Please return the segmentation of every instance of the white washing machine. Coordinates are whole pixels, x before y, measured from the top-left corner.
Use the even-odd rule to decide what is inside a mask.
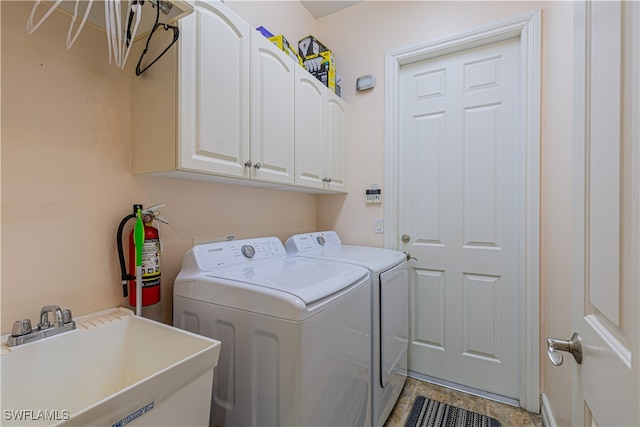
[[[273,237],[198,245],[186,252],[174,286],[174,326],[220,340],[222,344],[219,360],[214,376],[210,425],[219,426],[363,426],[371,424],[371,313],[370,304],[371,296],[369,272],[365,268],[331,261],[288,257],[280,240]]]
[[[401,392],[407,377],[408,321],[409,288],[406,255],[398,251],[380,248],[343,245],[336,231],[325,231],[291,236],[285,244],[288,255],[349,263],[365,267],[370,271],[372,284],[372,426],[381,426],[385,423]]]

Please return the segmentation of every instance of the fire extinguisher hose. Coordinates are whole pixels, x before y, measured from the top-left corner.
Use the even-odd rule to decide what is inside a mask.
[[[126,222],[131,219],[135,218],[137,216],[134,214],[130,214],[122,220],[118,228],[116,241],[121,271],[121,279],[123,287],[123,297],[128,297],[128,289],[127,282],[136,278],[128,273],[126,266],[124,257],[124,253],[122,241],[122,235]]]
[[[133,213],[123,218],[118,227],[117,232],[116,241],[119,260],[121,271],[121,279],[123,287],[123,295],[125,298],[128,297],[128,288],[127,283],[131,280],[135,280],[135,276],[133,276],[127,272],[123,247],[122,241],[122,237],[125,225],[130,220],[136,218],[138,210],[142,209],[142,205],[135,204],[137,205],[133,205]]]

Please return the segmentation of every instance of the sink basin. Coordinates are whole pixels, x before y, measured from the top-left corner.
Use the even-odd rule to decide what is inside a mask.
[[[2,339],[1,374],[1,425],[125,426],[144,425],[162,426],[208,425],[213,375],[213,370],[218,362],[220,342],[137,316],[127,309],[115,308],[74,319],[78,329],[34,342],[10,348],[5,345],[6,337]]]

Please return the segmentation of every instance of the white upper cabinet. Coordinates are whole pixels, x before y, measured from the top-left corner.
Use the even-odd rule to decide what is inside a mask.
[[[325,87],[321,82],[305,70],[300,67],[296,71],[296,83],[295,87],[296,105],[295,128],[295,155],[296,159],[295,180],[296,185],[319,189],[324,189],[326,178],[324,167],[325,161],[324,155],[325,135],[323,124],[325,120],[324,97]]]
[[[181,21],[181,34],[178,72],[180,105],[178,110],[180,135],[178,169],[214,173],[232,177],[249,178],[250,170],[245,164],[250,158],[249,108],[250,104],[250,60],[251,30],[250,26],[220,3],[214,2],[209,3],[197,2],[194,13]]]
[[[132,89],[132,174],[153,174],[266,187],[301,187],[313,192],[346,192],[344,151],[345,137],[345,119],[344,102],[221,2],[196,0],[193,13],[180,21],[180,38],[177,46],[140,76],[134,78]],[[158,46],[167,46],[159,39]],[[134,49],[142,50],[141,42]],[[156,52],[148,52],[150,58]]]
[[[294,67],[301,68],[258,31],[252,31],[252,48],[251,115],[252,119],[251,134],[251,155],[249,160],[253,175],[257,180],[288,184],[294,184],[294,118],[295,114],[294,77]]]
[[[331,92],[318,80],[305,70],[299,67],[296,71],[296,112],[295,119],[296,185],[316,189],[343,192],[347,192],[345,155],[346,153],[346,116],[345,103],[336,95]]]
[[[339,97],[330,91],[325,91],[325,107],[327,111],[326,124],[328,152],[326,154],[328,159],[326,167],[328,182],[328,188],[334,191],[347,192],[346,147],[346,103]]]

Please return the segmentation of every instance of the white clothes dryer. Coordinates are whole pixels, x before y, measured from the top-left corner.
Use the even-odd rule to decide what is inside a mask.
[[[408,328],[409,288],[406,255],[401,252],[387,249],[361,246],[343,245],[336,231],[325,231],[297,235],[290,237],[285,244],[288,255],[354,264],[367,268],[371,274],[372,287],[372,426],[380,426],[384,424],[398,399],[407,377]]]
[[[280,240],[273,237],[197,245],[185,253],[181,270],[174,284],[174,326],[222,341],[221,352],[214,376],[210,425],[215,426],[363,426],[371,424],[371,345],[370,302],[371,298],[369,271],[362,267],[329,261],[288,257]]]

